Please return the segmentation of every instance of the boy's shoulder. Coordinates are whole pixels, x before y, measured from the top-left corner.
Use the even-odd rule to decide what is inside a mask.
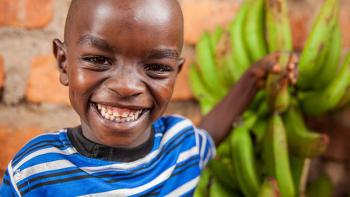
[[[28,163],[33,158],[37,157],[46,153],[55,153],[62,152],[67,149],[68,146],[69,148],[70,143],[66,135],[67,129],[63,129],[58,131],[47,133],[42,134],[36,137],[35,137],[25,144],[16,154],[11,162],[14,171],[24,164]]]
[[[157,135],[157,133],[160,133],[170,135],[170,133],[175,133],[187,131],[188,132],[193,131],[193,133],[196,129],[196,127],[194,123],[189,119],[180,115],[174,114],[172,115],[167,115],[163,116],[153,123],[153,127]]]
[[[155,133],[155,137],[162,136],[161,144],[174,143],[172,142],[179,143],[179,139],[183,139],[183,143],[190,144],[189,141],[191,141],[197,146],[202,145],[203,142],[209,144],[209,146],[215,149],[215,145],[211,137],[208,132],[200,128],[196,127],[196,125],[189,119],[180,115],[165,115],[156,121],[153,126]]]

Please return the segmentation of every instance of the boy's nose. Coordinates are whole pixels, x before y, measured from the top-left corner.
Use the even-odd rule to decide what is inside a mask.
[[[131,71],[127,71],[125,72],[119,72],[110,77],[104,82],[107,89],[111,92],[115,94],[119,97],[124,98],[134,97],[139,95],[143,93],[144,86],[142,82],[137,75],[137,73]]]

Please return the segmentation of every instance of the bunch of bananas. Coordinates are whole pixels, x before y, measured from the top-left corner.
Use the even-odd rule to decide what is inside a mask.
[[[293,85],[277,74],[269,74],[265,88],[260,90],[239,123],[235,123],[230,134],[218,147],[216,158],[212,160],[202,174],[194,196],[216,196],[220,197],[231,196],[280,196],[284,197],[305,196],[306,184],[308,171],[311,159],[320,155],[324,152],[329,142],[328,136],[309,130],[304,122],[304,115],[311,116],[318,116],[333,110],[342,108],[350,104],[350,52],[345,57],[343,63],[339,67],[341,56],[341,37],[338,19],[339,9],[339,0],[325,0],[309,34],[304,48],[300,55],[299,68],[299,76],[297,85]],[[227,93],[249,66],[269,53],[277,51],[293,51],[292,40],[286,0],[245,0],[227,30],[217,26],[216,31],[204,33],[196,46],[196,62],[190,68],[190,82],[192,90],[200,105],[203,114],[208,113]],[[290,61],[290,57],[288,53],[280,55],[279,64],[283,67],[287,67]]]

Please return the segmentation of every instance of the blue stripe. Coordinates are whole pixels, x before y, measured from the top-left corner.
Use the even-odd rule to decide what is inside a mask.
[[[64,130],[60,130],[62,131],[58,131],[53,133],[42,134],[36,137],[35,137],[32,139],[26,144],[21,149],[16,155],[22,154],[22,152],[26,150],[36,144],[36,143],[48,140],[55,140],[59,141],[59,137],[60,133]]]
[[[206,158],[212,157],[213,145],[208,134],[201,131],[194,131],[195,127],[191,125],[179,131],[160,148],[161,141],[166,133],[177,124],[187,120],[181,117],[176,117],[168,116],[159,119],[152,125],[157,136],[154,141],[152,152],[159,149],[159,153],[149,162],[124,170],[113,169],[109,170],[108,166],[115,164],[124,164],[121,162],[114,162],[106,161],[84,157],[78,153],[67,155],[56,153],[48,153],[37,156],[24,163],[19,169],[22,170],[32,166],[58,160],[66,160],[77,166],[56,170],[52,170],[34,174],[17,183],[20,192],[25,196],[41,196],[45,195],[54,196],[58,194],[62,196],[75,196],[87,194],[104,192],[119,189],[135,188],[147,184],[156,178],[166,170],[173,166],[175,167],[168,179],[134,196],[163,196],[192,180],[200,175],[200,170],[199,163]],[[23,148],[16,156],[13,163],[17,164],[30,154],[42,149],[55,147],[62,151],[72,146],[65,131],[57,135],[46,135],[35,138]],[[192,155],[182,162],[176,163],[180,154],[198,146],[199,149],[203,148],[204,153],[202,158],[197,154]],[[102,167],[105,166],[107,171],[90,174],[80,169],[84,167]],[[193,189],[182,196],[193,194]],[[2,184],[0,190],[8,190]],[[4,182],[11,180],[5,175]],[[199,136],[199,144],[196,140],[196,135]],[[201,148],[202,142],[206,142],[205,146]],[[203,136],[198,134],[203,132]]]
[[[161,163],[157,162],[153,162],[151,166],[147,166],[147,168],[142,166],[139,168],[129,171],[124,171],[125,175],[115,172],[109,172],[113,174],[109,174],[108,172],[97,173],[94,173],[90,178],[99,177],[100,178],[105,178],[105,180],[109,183],[113,183],[133,179],[137,178],[143,175],[145,173],[141,171],[148,171],[153,168],[155,168],[160,165],[162,165],[162,163],[168,163],[169,162],[163,158],[170,155],[167,153],[172,153],[175,148],[179,148],[181,144],[182,145],[184,146],[183,140],[184,142],[191,134],[191,132],[184,132],[173,141],[175,142],[171,144],[159,154],[157,159],[153,161],[158,161],[163,162]],[[40,182],[36,181],[36,180],[38,176],[34,176],[25,180],[31,182],[31,186],[35,187],[36,183],[40,184],[42,182],[48,182],[52,181],[54,182],[51,177],[44,179],[40,180]],[[27,193],[27,189],[25,187],[23,190],[23,183],[18,187],[22,190],[20,191],[26,190],[22,193]],[[71,175],[76,176],[76,173],[73,174],[65,175],[56,178],[62,179],[66,176],[70,176]],[[38,161],[42,158],[46,158],[45,154],[44,156],[39,156],[34,160]],[[56,171],[49,173],[51,174],[62,173],[62,169],[60,173]],[[189,142],[184,145],[192,147]],[[84,176],[81,178],[89,178],[89,177]],[[118,179],[113,177],[118,176]],[[52,154],[57,154],[55,153],[49,153]],[[46,175],[44,176],[48,176],[50,175]]]
[[[29,148],[21,154],[14,158],[13,165],[14,166],[16,165],[25,157],[36,151],[47,148],[55,147],[61,150],[63,150],[67,147],[60,142],[58,141],[53,142],[53,140],[50,144],[50,142],[42,141],[44,142],[40,143],[33,147]]]

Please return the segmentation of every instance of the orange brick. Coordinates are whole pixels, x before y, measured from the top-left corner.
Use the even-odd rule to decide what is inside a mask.
[[[346,3],[344,0],[342,7],[341,5],[340,17],[340,21],[341,29],[343,40],[343,47],[346,48],[350,48],[350,33],[349,35],[350,29],[350,2],[347,1]]]
[[[194,54],[189,53],[191,52],[185,52],[184,56],[186,60],[185,64],[183,66],[182,70],[178,76],[175,86],[173,95],[172,100],[183,100],[192,99],[193,97],[188,78],[189,79],[188,73],[189,67],[192,64],[193,60],[193,56]]]
[[[0,177],[2,177],[6,169],[9,162],[19,150],[22,147],[31,139],[36,136],[42,133],[39,129],[31,128],[16,129],[5,126],[0,125],[0,142],[2,150],[0,156]]]
[[[183,100],[190,99],[193,97],[192,94],[188,80],[188,69],[189,65],[187,64],[185,64],[182,69],[178,77],[175,85],[174,92],[172,99],[173,100]]]
[[[52,20],[53,16],[53,0],[0,0],[0,26],[8,26],[30,28],[41,28],[46,26]]]
[[[189,44],[194,44],[198,39],[201,34],[205,31],[211,31],[215,29],[219,25],[223,26],[227,26],[234,16],[239,5],[231,1],[207,0],[200,0],[202,1],[194,0],[184,0],[181,4],[183,11],[185,23],[184,24],[185,38],[185,42]]]
[[[302,50],[304,45],[310,28],[308,25],[311,17],[309,12],[305,12],[303,9],[303,11],[297,12],[296,11],[291,13],[290,18],[291,28],[293,40],[293,48],[299,51],[301,51]]]
[[[59,79],[59,73],[56,67],[56,63],[54,57],[50,55],[42,56],[37,57],[32,61],[31,70],[28,82],[26,93],[26,98],[29,102],[36,103],[43,103],[64,104],[69,104],[68,88],[60,84]]]
[[[52,7],[53,5],[53,1],[51,0],[26,0],[25,3],[25,12],[26,14],[24,18],[26,20],[22,21],[21,21],[24,26],[30,28],[39,28],[44,27],[52,20],[53,16],[53,11]]]
[[[4,78],[5,74],[4,67],[3,59],[0,55],[0,89],[3,87],[4,83]]]
[[[0,26],[4,26],[12,24],[16,24],[18,5],[18,0],[0,0]]]

